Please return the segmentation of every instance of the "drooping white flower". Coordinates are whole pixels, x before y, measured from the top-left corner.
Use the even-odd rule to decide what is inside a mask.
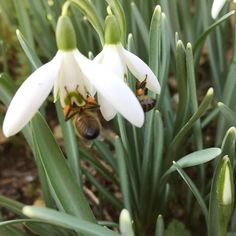
[[[227,1],[228,0],[214,0],[212,6],[211,10],[211,14],[213,19],[216,19],[219,13],[222,9]],[[234,3],[236,3],[236,0],[233,0]]]
[[[158,81],[155,75],[152,71],[147,64],[134,54],[125,49],[120,42],[120,38],[118,25],[116,25],[116,21],[114,16],[110,15],[106,18],[105,29],[105,40],[106,42],[102,50],[94,59],[95,62],[102,64],[113,71],[123,82],[126,74],[127,76],[127,69],[131,72],[137,80],[142,81],[146,79],[146,87],[158,95],[160,92],[160,86]],[[105,119],[109,120],[113,118],[116,114],[116,110],[105,97],[98,93],[98,100],[100,104],[102,113]],[[106,32],[108,36],[106,38]]]
[[[15,134],[21,130],[31,119],[47,97],[54,86],[54,95],[55,101],[59,96],[62,107],[65,107],[65,99],[69,92],[77,92],[85,98],[87,93],[94,95],[96,91],[109,101],[115,109],[134,125],[141,127],[144,121],[144,113],[136,97],[130,89],[117,76],[105,67],[94,62],[88,59],[79,52],[75,47],[74,43],[68,43],[65,39],[57,40],[58,45],[65,45],[58,47],[59,49],[56,55],[51,61],[40,67],[28,77],[18,90],[12,100],[6,114],[3,125],[3,132],[7,137]],[[63,27],[67,30],[67,35],[62,29],[62,33],[67,37],[70,37],[68,27]]]
[[[213,19],[216,19],[219,13],[223,7],[226,2],[226,0],[214,0],[213,3],[211,10],[211,14]]]

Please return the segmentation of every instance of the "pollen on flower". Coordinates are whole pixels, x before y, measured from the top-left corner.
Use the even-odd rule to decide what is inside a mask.
[[[64,102],[67,106],[68,105],[75,103],[79,106],[81,106],[85,105],[85,103],[84,99],[80,93],[79,92],[79,87],[77,84],[75,91],[68,91],[67,87],[64,87],[66,91],[66,97],[64,98]]]

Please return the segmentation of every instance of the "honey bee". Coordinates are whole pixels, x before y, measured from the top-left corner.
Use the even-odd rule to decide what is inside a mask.
[[[136,84],[136,95],[142,107],[144,112],[147,112],[154,108],[154,107],[156,103],[156,99],[150,98],[152,97],[147,96],[147,90],[146,86],[147,74],[146,77],[143,82],[137,81]]]
[[[100,133],[100,126],[101,128],[100,122],[95,113],[90,111],[84,110],[83,111],[79,113],[74,117],[73,122],[77,132],[78,136],[88,140],[92,140],[96,138],[97,138]]]
[[[94,98],[88,94],[86,99],[85,99],[78,93],[72,92],[67,95],[65,101],[66,104],[64,108],[63,108],[65,120],[73,119],[73,124],[76,130],[76,132],[79,137],[87,140],[91,140],[97,138],[100,133],[101,125],[99,120],[97,116],[97,111],[99,107]],[[76,101],[80,101],[81,106],[72,101],[74,98]]]

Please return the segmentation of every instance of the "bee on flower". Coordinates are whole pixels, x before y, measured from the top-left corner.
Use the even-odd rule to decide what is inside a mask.
[[[125,117],[129,122],[138,127],[142,126],[144,122],[144,114],[142,108],[132,90],[111,69],[90,60],[80,53],[76,46],[76,38],[73,26],[69,17],[63,14],[58,20],[56,32],[56,36],[58,51],[53,59],[40,67],[29,76],[17,91],[10,104],[3,123],[3,131],[6,137],[14,135],[26,126],[45,100],[53,88],[54,100],[55,102],[58,98],[63,108],[68,107],[68,95],[75,94],[70,97],[71,106],[74,106],[83,107],[88,94],[94,98],[96,92],[109,103],[109,107],[106,107],[106,111],[110,114],[115,110]],[[98,104],[103,114],[104,104],[102,99],[98,99]],[[82,99],[78,99],[77,93]],[[105,115],[105,119],[111,118]]]
[[[158,81],[155,75],[152,71],[147,64],[134,54],[125,49],[121,43],[121,36],[118,23],[114,15],[107,15],[105,22],[105,44],[102,51],[94,58],[94,61],[101,64],[105,66],[114,72],[121,81],[124,81],[127,74],[129,70],[134,76],[138,81],[143,82],[145,79],[145,86],[156,94],[160,94],[160,86]],[[116,115],[117,111],[107,98],[102,94],[98,92],[98,101],[101,107],[101,111],[105,119],[110,120]]]

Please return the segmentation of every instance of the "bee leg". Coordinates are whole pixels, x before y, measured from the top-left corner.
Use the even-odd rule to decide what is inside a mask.
[[[145,79],[142,81],[140,87],[141,85],[141,87],[144,91],[144,95],[147,95],[148,91],[146,87],[147,81],[147,73],[145,76]]]
[[[147,93],[146,84],[147,74],[145,78],[142,82],[141,82],[137,80],[136,83],[136,95],[139,96],[148,94]]]
[[[65,105],[63,108],[64,117],[65,121],[69,120],[70,119],[69,115],[71,110],[71,106],[69,105]]]
[[[97,105],[97,103],[95,99],[88,93],[87,94],[86,99],[86,103],[89,104]]]
[[[98,109],[100,107],[97,103],[95,99],[87,92],[86,99],[83,98],[85,102],[86,103],[84,108],[85,110],[87,109],[91,110],[94,109]]]

